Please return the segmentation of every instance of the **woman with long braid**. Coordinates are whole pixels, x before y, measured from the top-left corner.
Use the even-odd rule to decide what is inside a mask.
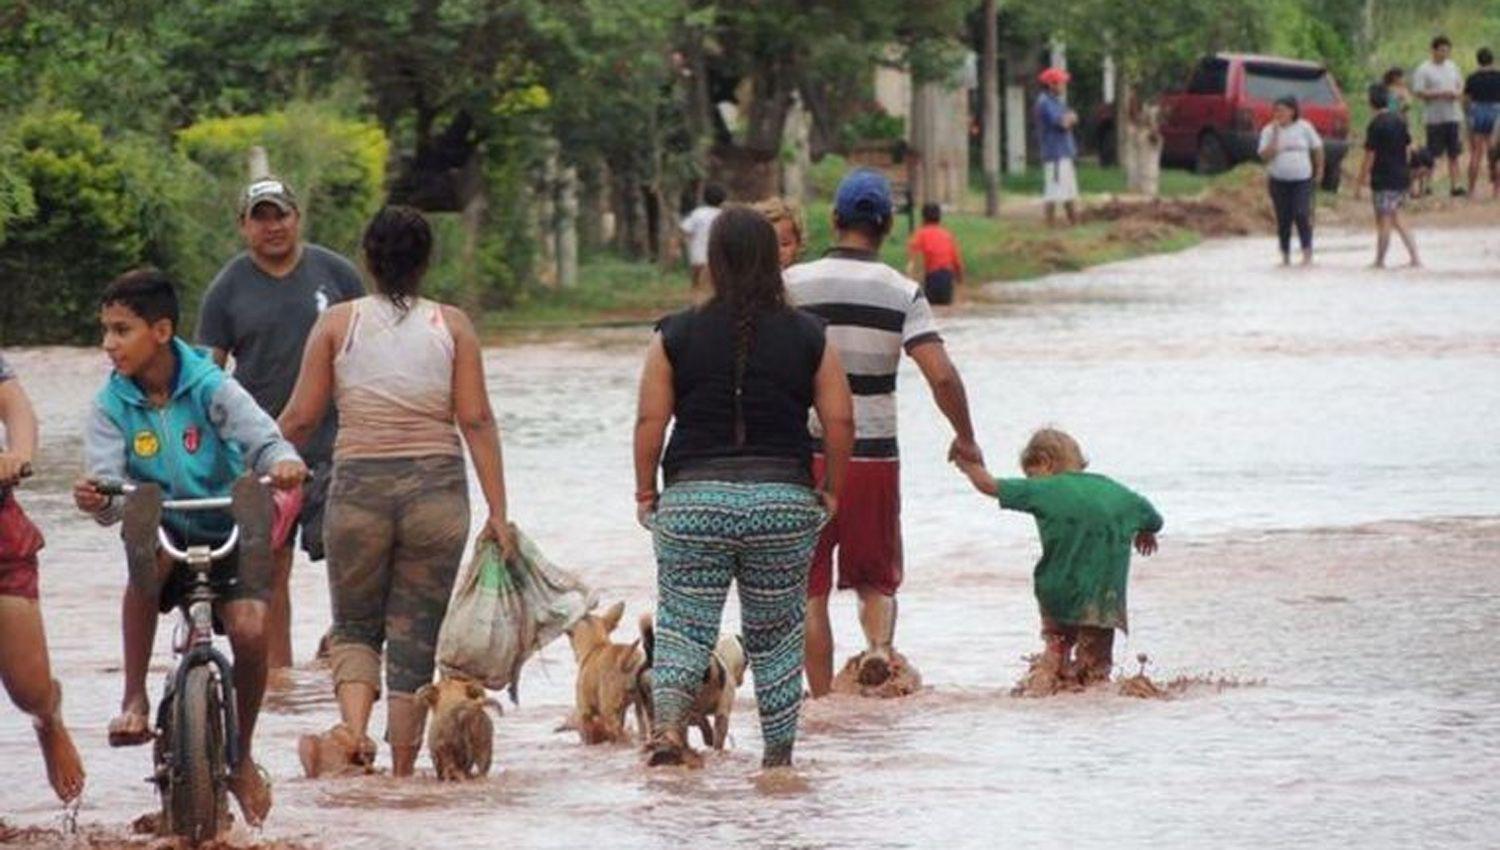
[[[698,758],[686,745],[686,717],[709,664],[730,582],[738,584],[744,642],[753,672],[768,768],[790,765],[800,707],[807,578],[819,531],[834,511],[853,440],[852,400],[836,349],[826,345],[823,320],[789,306],[782,280],[775,229],[760,213],[738,207],[725,212],[712,224],[707,267],[714,295],[707,304],[663,319],[651,341],[641,381],[634,447],[639,520],[653,532],[658,565],[658,614],[653,698],[656,718],[650,765],[697,764]],[[821,482],[813,478],[809,409],[815,410],[822,427],[826,474]],[[675,426],[663,456],[666,427],[675,419]],[[657,492],[658,465],[666,488]]]

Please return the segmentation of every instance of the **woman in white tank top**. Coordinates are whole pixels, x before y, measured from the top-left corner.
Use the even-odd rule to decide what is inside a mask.
[[[334,622],[330,635],[330,661],[342,722],[322,735],[305,735],[298,748],[309,777],[317,774],[326,747],[340,748],[342,757],[372,769],[377,748],[366,732],[373,703],[384,690],[388,695],[387,739],[391,746],[393,775],[410,776],[420,746],[426,707],[414,694],[433,679],[436,640],[468,537],[469,511],[461,433],[490,513],[479,536],[498,540],[507,557],[514,555],[514,539],[508,527],[501,444],[486,390],[479,340],[470,321],[459,309],[422,299],[418,293],[432,251],[432,230],[417,210],[395,206],[383,208],[368,225],[363,240],[363,258],[376,294],[329,308],[310,334],[296,388],[279,422],[286,437],[297,445],[312,436],[332,400],[341,419],[324,530]]]

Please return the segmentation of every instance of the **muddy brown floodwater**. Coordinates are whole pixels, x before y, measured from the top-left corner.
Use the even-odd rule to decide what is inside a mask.
[[[996,302],[948,319],[944,330],[968,383],[983,443],[995,469],[1014,473],[1014,455],[1032,427],[1055,422],[1077,434],[1095,467],[1150,495],[1168,521],[1158,556],[1135,562],[1130,635],[1117,646],[1125,676],[1145,651],[1157,682],[1203,676],[1165,701],[1098,692],[1025,700],[1008,696],[1039,640],[1028,575],[1038,548],[1028,518],[1001,515],[943,463],[945,429],[909,367],[901,406],[908,562],[898,644],[921,671],[925,690],[902,700],[831,699],[807,708],[792,780],[758,781],[759,740],[748,682],[732,722],[732,746],[698,774],[645,773],[631,748],[586,748],[553,730],[570,709],[574,665],[564,641],[550,647],[523,672],[520,704],[497,722],[496,769],[487,780],[461,785],[369,778],[311,783],[298,775],[295,736],[328,727],[335,716],[324,673],[307,665],[267,704],[257,754],[275,777],[276,806],[261,839],[335,847],[461,847],[1348,846],[1494,846],[1500,842],[1500,675],[1500,239],[1495,229],[1420,232],[1427,270],[1371,272],[1365,234],[1323,234],[1319,268],[1276,270],[1269,238],[1212,242],[1190,251],[995,289]],[[629,606],[625,624],[652,603],[653,568],[648,537],[634,526],[629,454],[635,384],[644,330],[614,331],[488,351],[491,392],[503,419],[515,518],[556,558]],[[72,514],[66,485],[77,469],[81,413],[106,364],[91,350],[9,351],[43,413],[45,452],[22,497],[47,534],[42,589],[54,657],[90,776],[79,822],[118,835],[153,804],[146,748],[110,750],[104,728],[119,698],[118,592],[124,577],[116,536]],[[61,822],[25,721],[7,704],[0,711],[0,816],[15,827],[57,827]],[[295,575],[297,657],[310,658],[329,615],[323,568],[299,562]],[[857,650],[852,598],[836,598],[840,652]],[[152,689],[158,691],[170,629],[163,628]]]

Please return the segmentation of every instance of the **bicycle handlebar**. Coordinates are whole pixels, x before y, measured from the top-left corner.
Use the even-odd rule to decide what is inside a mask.
[[[188,512],[226,509],[232,505],[232,498],[227,496],[171,500],[162,501],[162,509]],[[132,483],[116,481],[117,482],[96,482],[96,489],[100,494],[108,496],[127,496],[137,491],[138,486]],[[270,476],[262,476],[257,481],[263,485],[268,485],[272,482]]]
[[[173,559],[179,562],[189,561],[189,551],[177,547],[164,526],[158,529],[158,541],[161,549]],[[219,546],[212,549],[209,554],[209,561],[219,561],[234,551],[239,542],[240,532],[239,525],[234,525],[228,538]]]

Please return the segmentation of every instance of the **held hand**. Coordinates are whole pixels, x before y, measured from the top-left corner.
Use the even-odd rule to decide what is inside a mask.
[[[838,509],[838,499],[836,495],[829,491],[819,489],[817,493],[827,515],[827,519],[830,521],[837,515]]]
[[[487,518],[485,526],[481,531],[478,538],[481,542],[486,541],[493,541],[499,546],[503,559],[508,562],[514,560],[518,555],[518,546],[514,530],[510,525],[505,517],[496,517],[492,515]]]
[[[300,486],[307,477],[308,471],[304,463],[299,460],[283,460],[274,464],[269,474],[271,485],[277,489],[288,490]]]
[[[1153,532],[1142,531],[1137,533],[1134,540],[1134,545],[1137,552],[1143,556],[1149,556],[1155,553],[1158,547],[1156,536]]]
[[[975,441],[971,439],[955,438],[951,444],[948,456],[949,462],[967,462],[984,465],[984,454]]]
[[[96,514],[105,509],[109,503],[109,498],[98,492],[95,481],[90,478],[80,478],[75,483],[73,490],[73,495],[76,507],[81,511],[90,514]]]
[[[17,484],[21,480],[30,464],[30,459],[19,454],[7,452],[0,452],[0,487],[11,487]]]
[[[654,531],[654,519],[657,508],[657,502],[654,500],[644,502],[637,502],[637,522],[644,529],[648,531]]]

